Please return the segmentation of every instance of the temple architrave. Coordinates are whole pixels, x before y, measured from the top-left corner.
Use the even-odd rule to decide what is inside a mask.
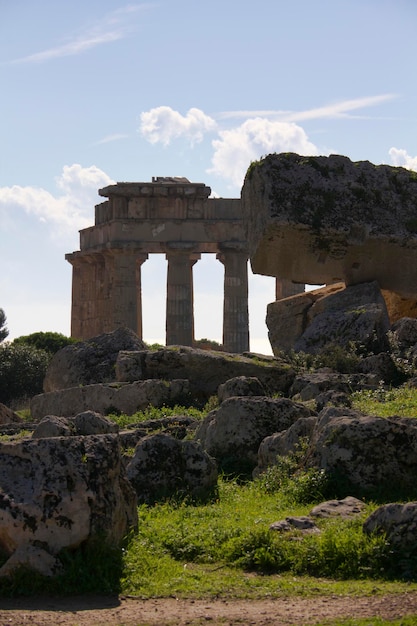
[[[240,208],[240,199],[209,198],[212,189],[203,183],[192,183],[185,178],[154,177],[151,183],[118,183],[99,190],[99,195],[109,199],[95,207],[95,225],[80,231],[80,250],[66,255],[73,268],[72,291],[71,336],[84,340],[122,326],[130,327],[142,339],[142,308],[141,267],[151,254],[165,254],[167,261],[166,319],[166,345],[193,345],[194,336],[193,287],[193,267],[203,253],[214,253],[224,268],[223,347],[228,352],[241,353],[249,349],[248,288],[248,256]],[[277,299],[301,292],[304,287],[290,282],[277,280]]]

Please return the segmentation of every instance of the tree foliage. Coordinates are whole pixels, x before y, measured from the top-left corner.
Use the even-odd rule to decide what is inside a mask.
[[[43,391],[43,382],[51,356],[47,351],[38,349],[33,346],[23,344],[7,343],[0,345],[0,402],[9,406],[24,398],[31,397]]]
[[[6,327],[6,316],[4,311],[1,307],[0,310],[0,343],[5,340],[9,333],[8,329]]]
[[[56,332],[36,332],[25,336],[21,336],[15,339],[13,343],[19,345],[29,345],[41,350],[44,350],[52,355],[68,345],[75,343],[76,340]]]

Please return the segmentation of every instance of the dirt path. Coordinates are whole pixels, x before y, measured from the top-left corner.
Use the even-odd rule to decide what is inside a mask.
[[[402,594],[367,597],[355,597],[335,596],[311,598],[281,598],[273,600],[198,600],[154,599],[145,601],[129,598],[86,596],[67,598],[45,598],[10,600],[0,599],[0,626],[11,624],[17,626],[179,626],[209,624],[227,626],[235,625],[258,626],[313,624],[326,619],[379,616],[388,619],[400,618],[409,615],[417,615],[417,592]]]

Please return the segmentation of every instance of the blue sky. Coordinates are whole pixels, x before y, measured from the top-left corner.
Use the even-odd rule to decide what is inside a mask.
[[[163,0],[131,3],[117,0],[0,0],[0,263],[0,305],[5,311],[11,338],[41,330],[70,334],[71,270],[63,255],[79,248],[78,230],[92,224],[98,189],[113,181],[150,181],[153,176],[185,176],[192,181],[207,183],[218,196],[238,198],[245,171],[252,160],[271,152],[292,151],[307,154],[344,154],[352,159],[391,164],[417,169],[417,85],[414,74],[417,55],[417,3],[413,0],[239,0]],[[194,266],[195,286],[196,336],[221,340],[223,265],[207,255]],[[164,341],[166,261],[157,254],[143,265],[144,339]],[[265,322],[266,304],[274,299],[274,281],[270,277],[250,276],[251,349],[269,352]]]

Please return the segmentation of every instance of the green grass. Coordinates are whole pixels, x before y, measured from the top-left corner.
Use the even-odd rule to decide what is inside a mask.
[[[353,393],[351,397],[353,404],[353,408],[370,415],[376,415],[382,417],[398,416],[407,417],[417,417],[417,389],[405,386],[387,390],[382,387],[374,391],[366,390]]]
[[[324,595],[368,595],[417,590],[417,583],[401,579],[397,555],[391,555],[383,536],[368,537],[362,533],[362,521],[376,506],[370,502],[362,515],[349,521],[325,520],[318,522],[322,532],[318,535],[303,536],[297,531],[282,534],[269,530],[270,524],[287,516],[307,514],[313,505],[296,503],[300,493],[295,487],[289,488],[292,478],[280,490],[272,489],[259,479],[245,484],[219,479],[218,497],[210,503],[198,504],[171,500],[152,506],[139,507],[139,525],[121,550],[109,550],[100,544],[60,555],[67,572],[52,581],[23,571],[13,578],[0,580],[0,595],[52,593],[80,593],[93,592],[126,594],[143,598],[174,596],[192,598],[224,597],[249,598]]]
[[[367,537],[362,532],[363,517],[348,521],[327,520],[320,522],[322,534],[302,537],[298,531],[283,534],[268,530],[270,524],[287,516],[307,514],[312,506],[289,505],[288,500],[275,493],[267,493],[255,483],[240,485],[234,482],[220,481],[218,501],[198,506],[170,502],[151,507],[144,506],[140,508],[139,532],[132,538],[124,557],[124,569],[121,584],[124,593],[146,597],[176,594],[197,597],[220,594],[256,597],[262,587],[262,593],[287,593],[288,582],[295,577],[310,577],[340,579],[373,579],[384,575],[386,562],[386,545],[383,537]],[[368,505],[367,515],[375,507]]]
[[[149,407],[132,415],[109,413],[107,417],[120,426],[118,428],[125,428],[132,425],[135,425],[148,420],[157,420],[165,417],[182,416],[188,416],[199,420],[203,419],[211,408],[215,408],[215,404],[213,400],[210,400],[205,407],[201,410],[194,407],[185,407],[181,405],[176,405],[173,407],[164,406],[160,407],[149,406]]]

